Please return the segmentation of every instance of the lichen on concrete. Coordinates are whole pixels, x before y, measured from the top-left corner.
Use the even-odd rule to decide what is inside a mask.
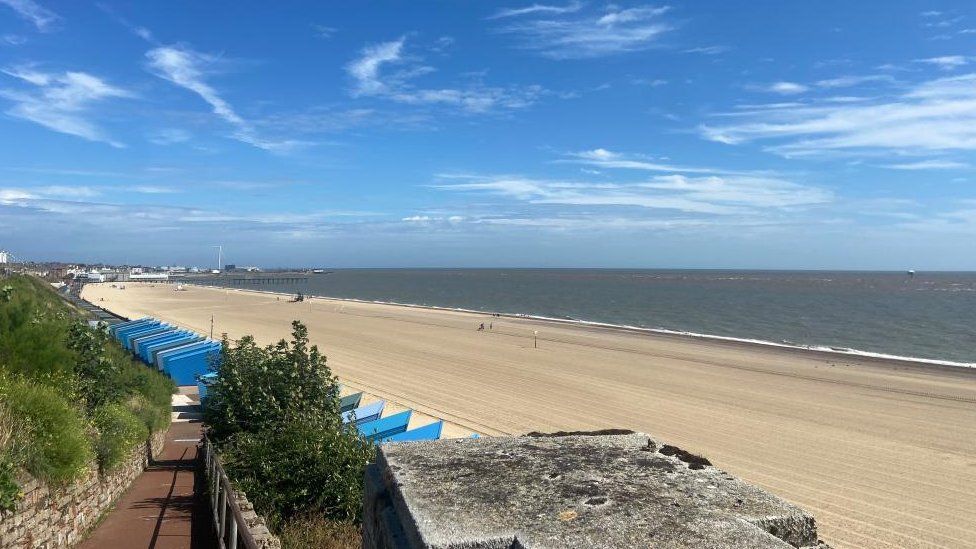
[[[644,434],[612,431],[608,434],[561,433],[547,436],[447,440],[383,445],[367,474],[364,521],[364,548],[531,548],[566,547],[645,548],[649,547],[776,548],[814,546],[818,543],[814,518],[799,508],[709,465],[706,459],[657,442]]]

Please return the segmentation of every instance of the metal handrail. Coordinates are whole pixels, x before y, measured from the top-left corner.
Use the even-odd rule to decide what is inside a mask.
[[[203,436],[203,453],[210,507],[220,549],[236,549],[241,546],[245,549],[260,549],[253,537],[234,496],[234,490],[229,479],[224,470],[209,438]]]

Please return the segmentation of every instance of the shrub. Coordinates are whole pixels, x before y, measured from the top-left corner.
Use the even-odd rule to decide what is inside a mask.
[[[143,422],[124,406],[120,404],[108,404],[95,411],[94,418],[94,423],[98,433],[98,440],[96,446],[100,466],[105,470],[111,469],[118,465],[130,452],[135,445],[145,441],[148,435],[148,428]]]
[[[283,422],[316,422],[323,418],[339,419],[338,385],[326,363],[326,359],[314,345],[309,349],[307,328],[296,320],[293,325],[293,340],[290,345],[284,340],[273,346],[259,347],[251,336],[244,336],[234,348],[224,338],[222,359],[216,380],[209,388],[205,416],[211,438],[219,442],[238,432],[264,432]]]
[[[336,522],[314,515],[288,520],[281,526],[279,534],[283,549],[304,549],[308,548],[325,549],[361,549],[362,545],[361,531],[355,524],[348,522]]]
[[[376,453],[373,443],[360,435],[355,427],[342,424],[338,403],[338,384],[316,346],[309,347],[307,329],[297,320],[293,325],[293,339],[290,344],[283,340],[276,345],[260,348],[250,336],[241,339],[235,348],[224,339],[224,353],[213,384],[209,387],[205,414],[209,435],[219,444],[229,476],[247,494],[273,527],[280,526],[293,517],[317,515],[324,520],[357,521],[360,515],[364,468]]]
[[[268,518],[272,526],[280,525],[283,520],[298,515],[319,514],[325,518],[340,521],[360,521],[364,469],[375,454],[375,444],[359,435],[353,426],[343,427],[327,422],[286,422],[273,429],[258,433],[240,433],[231,438],[225,446],[224,463],[229,476],[252,500],[261,513]]]
[[[3,384],[0,390],[13,418],[22,426],[14,435],[23,448],[23,464],[30,473],[41,479],[54,484],[64,484],[82,475],[93,456],[92,446],[86,434],[85,423],[79,410],[73,406],[55,389],[28,381],[15,380]]]
[[[163,408],[152,403],[144,395],[138,394],[129,398],[125,404],[126,408],[141,421],[149,433],[155,433],[164,430],[170,425],[171,419],[171,413],[169,407]]]

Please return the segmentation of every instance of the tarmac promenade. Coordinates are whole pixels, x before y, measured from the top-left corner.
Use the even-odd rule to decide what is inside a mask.
[[[201,436],[202,424],[199,419],[199,405],[195,394],[176,394],[173,398],[173,420],[162,452],[133,483],[129,489],[79,547],[79,549],[104,549],[109,548],[130,549],[209,549],[217,546],[205,497],[195,498],[195,484],[202,473],[197,470],[197,444]]]

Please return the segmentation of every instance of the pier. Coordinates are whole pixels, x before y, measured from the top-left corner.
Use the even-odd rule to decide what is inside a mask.
[[[222,285],[232,285],[236,286],[255,285],[278,284],[290,284],[295,285],[308,283],[309,275],[304,273],[242,273],[240,274],[226,274],[211,276],[188,276],[184,278],[175,278],[171,280],[179,282],[200,283],[218,283]]]

